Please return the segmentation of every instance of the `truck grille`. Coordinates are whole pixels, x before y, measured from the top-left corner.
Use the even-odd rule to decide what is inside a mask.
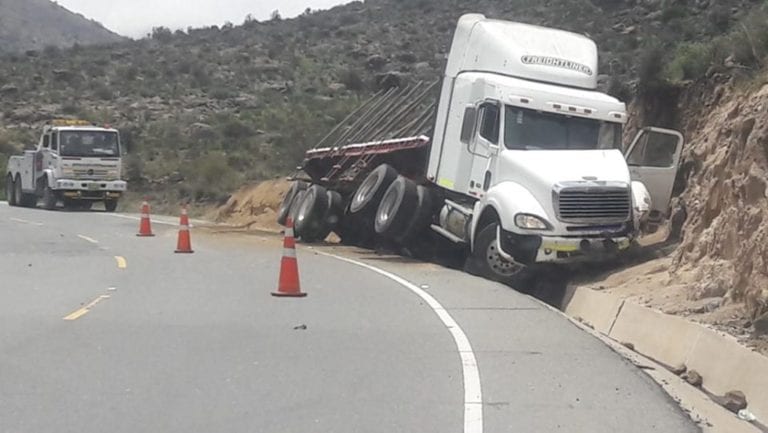
[[[627,221],[631,215],[631,200],[629,188],[623,187],[579,187],[563,189],[556,194],[556,206],[558,219],[564,222],[585,223],[598,223],[621,222]]]
[[[105,169],[74,169],[73,171],[76,178],[79,179],[90,179],[97,180],[106,179],[110,177],[109,170]]]

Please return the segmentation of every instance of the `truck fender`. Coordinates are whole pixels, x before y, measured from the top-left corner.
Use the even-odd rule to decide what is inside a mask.
[[[46,177],[48,185],[52,188],[54,188],[56,184],[56,180],[54,172],[52,169],[45,169],[41,175]]]
[[[639,227],[641,222],[645,220],[649,215],[650,211],[652,208],[652,198],[646,186],[641,182],[632,180],[631,185],[632,202],[633,208],[634,226],[635,228]]]
[[[485,211],[493,211],[498,215],[501,228],[508,231],[516,231],[516,227],[514,221],[515,216],[519,213],[525,213],[540,217],[545,220],[549,221],[547,214],[541,205],[531,192],[519,184],[511,181],[506,181],[498,184],[490,188],[484,197],[475,204],[474,213],[477,217],[473,219],[472,224],[471,235],[472,247],[478,230],[481,230],[480,223],[484,218]]]

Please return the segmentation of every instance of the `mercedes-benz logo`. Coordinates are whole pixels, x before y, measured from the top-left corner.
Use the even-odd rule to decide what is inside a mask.
[[[88,173],[89,176],[92,176],[94,174],[94,170],[93,169],[89,169],[87,173]]]

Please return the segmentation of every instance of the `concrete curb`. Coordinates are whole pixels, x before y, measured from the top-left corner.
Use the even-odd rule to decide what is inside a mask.
[[[696,370],[703,378],[703,389],[713,395],[724,395],[727,391],[738,390],[746,394],[749,410],[764,424],[768,419],[768,362],[767,358],[739,344],[734,338],[683,318],[662,313],[620,298],[615,295],[600,292],[587,288],[576,288],[563,305],[563,310],[566,314],[583,322],[597,331],[619,342],[632,344],[636,352],[667,366],[686,365],[689,370]]]

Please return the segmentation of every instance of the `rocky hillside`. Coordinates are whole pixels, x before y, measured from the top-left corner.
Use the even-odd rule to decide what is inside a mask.
[[[98,23],[68,10],[49,0],[0,0],[0,52],[19,52],[29,50],[40,50],[46,47],[68,48],[76,44],[82,45],[105,44],[123,41],[122,37],[108,30]]]
[[[4,101],[0,119],[0,152],[10,152],[32,136],[40,122],[54,116],[80,116],[110,123],[123,129],[129,152],[128,171],[133,187],[161,191],[173,202],[182,197],[211,202],[224,199],[237,184],[278,175],[294,166],[305,150],[353,107],[381,87],[420,80],[434,81],[442,69],[456,19],[467,11],[483,12],[490,16],[561,27],[586,33],[597,39],[602,49],[603,83],[615,93],[628,98],[633,91],[640,54],[650,47],[669,48],[681,40],[702,41],[728,30],[749,13],[753,0],[698,1],[688,6],[679,1],[496,0],[368,0],[289,20],[249,21],[240,26],[214,27],[174,33],[158,28],[151,38],[107,47],[8,55],[0,61],[0,97]]]

